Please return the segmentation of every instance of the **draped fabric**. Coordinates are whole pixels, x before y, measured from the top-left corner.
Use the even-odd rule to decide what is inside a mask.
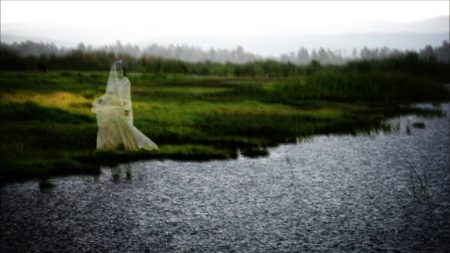
[[[96,114],[98,127],[97,142],[97,149],[101,150],[108,149],[113,149],[122,145],[126,150],[137,150],[139,149],[154,150],[159,148],[155,143],[136,128],[133,124],[133,115],[130,89],[131,83],[124,74],[123,62],[120,60],[113,63],[110,71],[105,94],[99,98],[94,100],[92,110]]]

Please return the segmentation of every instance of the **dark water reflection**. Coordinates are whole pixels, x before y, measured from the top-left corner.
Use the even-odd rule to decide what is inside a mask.
[[[397,131],[369,136],[319,136],[297,145],[285,145],[272,149],[269,157],[255,159],[241,158],[237,160],[204,162],[153,161],[133,163],[129,169],[126,164],[113,170],[105,169],[100,177],[74,177],[51,179],[55,187],[39,191],[38,182],[11,184],[1,189],[1,221],[0,252],[7,252],[90,252],[342,252],[354,251],[359,252],[447,252],[450,248],[450,218],[449,117],[425,118],[413,115],[391,120],[392,124],[398,126]],[[449,104],[441,105],[449,116]],[[413,123],[423,123],[423,127],[413,127]],[[420,105],[431,109],[431,105]]]

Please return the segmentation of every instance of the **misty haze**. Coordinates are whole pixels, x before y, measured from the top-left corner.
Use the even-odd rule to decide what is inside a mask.
[[[216,2],[190,1],[1,1],[0,82],[0,148],[0,252],[439,252],[448,252],[450,248],[450,85],[449,1],[220,1]]]

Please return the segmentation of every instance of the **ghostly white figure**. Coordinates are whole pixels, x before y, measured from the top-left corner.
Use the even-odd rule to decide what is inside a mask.
[[[97,144],[97,149],[113,149],[121,145],[127,150],[136,150],[140,149],[153,150],[157,150],[158,146],[151,140],[136,128],[133,124],[133,117],[132,104],[130,90],[130,82],[124,74],[124,68],[122,59],[113,63],[110,71],[105,94],[99,98],[95,99],[93,103],[92,111],[96,114],[98,127]]]

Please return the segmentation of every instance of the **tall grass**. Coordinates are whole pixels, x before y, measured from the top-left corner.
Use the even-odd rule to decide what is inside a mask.
[[[311,98],[318,99],[357,101],[384,102],[394,103],[405,102],[443,100],[450,99],[449,91],[442,85],[431,81],[423,77],[416,77],[400,73],[378,72],[359,73],[355,72],[346,73],[336,72],[321,72],[307,78],[304,82],[294,81],[283,83],[277,87],[277,91],[285,97],[289,97],[294,93],[298,98],[305,99]]]

